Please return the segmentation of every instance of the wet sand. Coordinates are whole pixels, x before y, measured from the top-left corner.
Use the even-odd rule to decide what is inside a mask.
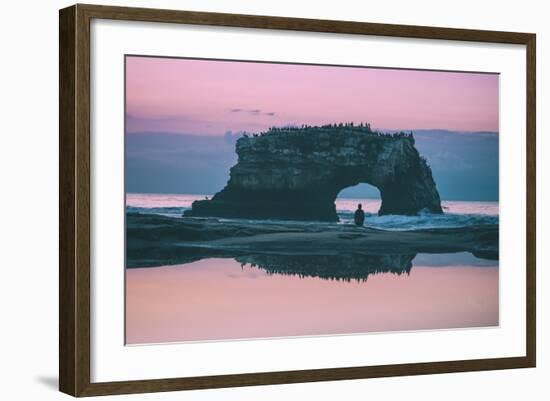
[[[127,213],[127,267],[142,267],[168,265],[187,263],[211,257],[236,258],[248,255],[286,255],[335,256],[347,254],[372,255],[432,253],[445,253],[468,252],[477,257],[498,261],[498,225],[490,224],[456,228],[423,229],[412,231],[389,231],[343,224],[278,221],[254,222],[243,220],[225,220],[214,218],[177,218],[154,215]]]

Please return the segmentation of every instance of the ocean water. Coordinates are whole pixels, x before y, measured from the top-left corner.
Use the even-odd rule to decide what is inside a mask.
[[[315,256],[247,254],[234,257],[216,258],[209,257],[184,264],[126,269],[126,344],[134,344],[329,335],[410,330],[427,330],[497,326],[499,322],[499,260],[480,259],[467,252],[450,254],[395,254],[373,255],[352,254]],[[352,217],[358,203],[362,204],[366,214],[365,225],[386,230],[413,230],[423,228],[467,226],[477,224],[498,224],[499,210],[497,202],[443,201],[444,215],[421,213],[417,216],[377,215],[381,201],[372,199],[336,199],[336,206],[341,224],[352,224]],[[127,211],[162,215],[180,218],[195,200],[205,199],[208,195],[130,194],[126,196]],[[250,220],[259,224],[273,224],[268,220],[260,221]],[[301,224],[334,224],[330,223],[303,222]]]
[[[232,259],[205,259],[187,264],[138,269],[126,269],[126,344],[133,344],[306,336],[329,335],[409,330],[427,330],[495,326],[499,324],[499,285],[498,262],[479,259],[468,253],[452,254],[417,254],[406,268],[389,272],[373,272],[367,279],[345,280],[318,276],[315,269],[309,274],[277,271],[266,265],[245,263]],[[370,266],[355,266],[366,269]]]
[[[459,201],[441,201],[445,213],[440,215],[422,212],[417,216],[386,215],[381,217],[377,215],[381,203],[379,199],[340,198],[336,199],[336,208],[340,220],[339,224],[353,224],[353,214],[360,202],[366,214],[365,225],[375,228],[390,230],[412,230],[426,228],[444,228],[461,227],[480,224],[499,224],[499,202]],[[213,195],[179,194],[157,194],[127,193],[126,198],[126,207],[128,212],[158,214],[173,217],[181,217],[184,211],[190,209],[193,202],[197,200],[210,199]]]

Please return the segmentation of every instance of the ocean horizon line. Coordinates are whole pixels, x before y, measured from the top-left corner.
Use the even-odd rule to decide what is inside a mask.
[[[152,192],[132,192],[125,192],[125,195],[155,195],[178,196],[186,195],[191,196],[206,196],[211,197],[215,194],[201,193],[188,193],[184,192],[174,193]],[[441,199],[441,201],[452,202],[489,202],[498,203],[500,200],[466,199]],[[339,196],[335,199],[346,199],[350,200],[357,199],[380,200],[382,199],[378,197],[367,197],[369,196],[361,197],[341,197]]]

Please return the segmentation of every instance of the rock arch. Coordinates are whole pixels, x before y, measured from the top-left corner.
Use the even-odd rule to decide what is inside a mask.
[[[442,213],[439,195],[429,166],[416,149],[413,136],[401,133],[393,134],[382,134],[371,131],[369,126],[332,125],[321,127],[310,127],[281,129],[275,128],[259,135],[241,137],[236,144],[237,164],[230,169],[230,178],[226,186],[211,199],[193,202],[192,209],[185,212],[185,216],[209,216],[243,218],[259,218],[338,221],[334,201],[342,189],[364,182],[379,188],[382,203],[378,214],[395,214],[414,215],[424,208],[433,213]]]

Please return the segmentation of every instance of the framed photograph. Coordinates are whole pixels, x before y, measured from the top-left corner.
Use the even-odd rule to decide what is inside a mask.
[[[535,277],[535,34],[521,33],[86,5],[75,5],[60,12],[60,390],[74,396],[85,396],[534,367],[536,358]]]

